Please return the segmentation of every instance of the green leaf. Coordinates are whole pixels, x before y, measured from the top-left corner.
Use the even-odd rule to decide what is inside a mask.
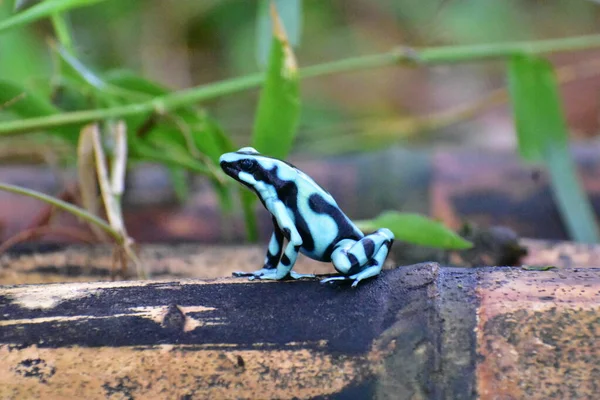
[[[532,271],[546,271],[550,270],[555,269],[558,267],[550,265],[542,266],[538,266],[524,265],[521,267],[523,270]]]
[[[273,33],[273,38],[269,63],[265,81],[261,92],[253,130],[253,147],[264,154],[283,159],[287,156],[291,148],[297,129],[300,111],[300,107],[298,73],[295,58],[287,39],[284,29],[273,6],[271,9],[274,22]]]
[[[578,241],[588,243],[598,243],[600,236],[593,209],[578,178],[576,168],[570,154],[568,144],[568,134],[555,75],[552,65],[548,61],[530,56],[513,56],[510,62],[508,80],[518,139],[520,153],[528,161],[543,161],[549,172],[552,190],[563,219],[571,237]]]
[[[69,22],[66,13],[53,13],[51,17],[52,24],[58,41],[63,48],[72,53],[74,45],[72,36],[72,30]]]
[[[549,142],[565,148],[568,141],[565,121],[560,103],[560,97],[553,68],[547,60],[529,56],[520,55],[511,57],[508,76],[509,89],[516,126],[519,150],[522,156],[528,161],[539,161],[543,159],[544,150]]]
[[[257,34],[256,41],[257,45],[256,54],[258,64],[262,69],[268,64],[273,38],[273,27],[270,9],[271,0],[260,0],[258,9],[257,24],[256,30]],[[302,0],[273,0],[280,17],[283,25],[287,34],[290,45],[294,48],[300,44],[302,25]]]
[[[33,81],[42,78],[44,82],[47,82],[47,76],[50,72],[47,52],[45,49],[45,43],[37,37],[35,32],[28,30],[19,30],[6,33],[0,36],[0,55],[2,55],[2,60],[0,63],[0,76],[3,79],[29,84]],[[0,21],[12,14],[11,1],[0,1]],[[50,85],[45,85],[47,89]]]
[[[26,24],[31,23],[43,18],[52,16],[54,14],[73,9],[92,5],[106,0],[45,0],[0,22],[0,33],[9,29],[15,28]]]
[[[3,107],[3,111],[11,112],[16,115],[23,118],[27,118],[56,115],[61,111],[43,97],[15,83],[0,80],[0,105],[7,104]],[[53,128],[51,131],[59,135],[74,144],[77,143],[79,132],[79,126],[66,125]]]
[[[187,194],[187,182],[183,179],[184,173],[181,167],[210,176],[221,208],[224,212],[229,212],[232,208],[230,189],[216,175],[221,173],[218,164],[218,160],[221,154],[234,150],[234,145],[221,129],[217,122],[208,116],[203,110],[193,106],[187,106],[178,109],[165,115],[150,117],[155,119],[154,126],[142,136],[134,138],[134,154],[143,159],[162,163],[169,166],[173,185],[179,199],[183,200]],[[122,90],[150,97],[164,96],[171,91],[157,83],[144,78],[129,71],[120,70],[111,72],[105,75],[106,82]],[[130,126],[138,128],[148,122],[148,118],[131,117]]]
[[[213,173],[205,164],[193,158],[183,149],[176,146],[170,145],[160,150],[132,135],[127,136],[130,143],[130,158],[138,160],[160,163],[168,167],[181,168],[185,168],[193,172],[212,177]]]
[[[66,48],[60,44],[52,43],[52,48],[59,56],[65,68],[63,80],[67,81],[71,80],[77,85],[83,88],[88,88],[93,91],[97,102],[105,104],[107,106],[113,106],[123,102],[122,100],[131,102],[147,100],[150,97],[145,94],[141,93],[114,85],[104,80],[100,75],[95,73],[77,58]]]
[[[358,221],[356,223],[359,228],[366,232],[371,232],[381,228],[385,228],[389,229],[394,233],[396,240],[403,241],[419,245],[444,249],[466,249],[472,247],[472,243],[464,239],[438,222],[419,214],[411,213],[404,213],[393,211],[385,211],[375,218],[370,220]]]
[[[233,145],[230,140],[223,132],[215,121],[209,117],[202,109],[189,106],[180,108],[166,116],[162,116],[156,126],[148,135],[149,140],[155,135],[160,136],[161,140],[172,141],[194,147],[189,149],[192,154],[196,149],[207,156],[217,165],[220,155],[226,152],[233,151]],[[171,92],[157,83],[148,80],[128,71],[119,71],[106,75],[106,82],[122,91],[126,91],[150,97],[154,97],[167,95]],[[168,125],[168,132],[155,132],[165,128]],[[185,138],[186,133],[182,132],[183,128],[189,132],[189,137]]]
[[[179,201],[183,203],[188,199],[189,195],[189,190],[187,180],[187,172],[184,168],[179,168],[169,167],[168,170],[171,182],[173,186],[176,196]]]

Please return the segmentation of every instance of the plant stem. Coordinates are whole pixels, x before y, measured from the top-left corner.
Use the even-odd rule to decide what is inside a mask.
[[[112,228],[111,226],[101,219],[78,207],[48,195],[36,191],[21,187],[8,184],[0,183],[0,190],[4,190],[10,192],[27,196],[46,202],[72,214],[84,220],[101,228],[114,238],[117,243],[122,243],[124,239],[119,232]]]
[[[549,172],[551,188],[562,218],[570,237],[578,242],[585,243],[598,243],[600,239],[600,233],[593,208],[577,173],[577,169],[569,152],[569,148],[558,146],[554,143],[549,143],[543,151],[544,163]]]
[[[466,46],[449,46],[432,48],[414,49],[406,47],[397,48],[385,53],[351,58],[307,67],[299,71],[301,78],[307,78],[356,71],[400,64],[417,64],[428,65],[444,63],[452,63],[501,58],[517,54],[534,54],[572,51],[600,47],[600,35],[590,35],[569,38]],[[113,107],[64,113],[49,116],[4,122],[0,126],[0,136],[22,133],[72,124],[78,124],[110,118],[119,118],[152,112],[160,114],[179,107],[258,87],[263,82],[264,74],[255,74],[200,86],[172,93],[143,102]]]

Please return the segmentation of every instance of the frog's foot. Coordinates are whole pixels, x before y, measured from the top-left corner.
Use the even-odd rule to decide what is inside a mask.
[[[334,281],[341,280],[348,280],[352,279],[348,276],[340,275],[338,276],[337,276],[326,278],[321,280],[320,283],[323,284]]]
[[[277,268],[263,268],[253,272],[243,272],[241,271],[232,273],[234,277],[249,277],[249,280],[259,279],[262,280],[277,280],[282,279],[277,276]],[[313,278],[316,276],[313,274],[300,274],[290,270],[288,277],[295,279],[309,278]]]
[[[315,278],[315,275],[313,274],[303,274],[297,273],[291,270],[289,276],[293,279],[311,278]]]
[[[312,274],[302,274],[290,271],[288,275],[284,276],[284,278],[281,278],[281,274],[277,274],[276,268],[271,270],[268,270],[269,272],[265,274],[254,276],[252,276],[248,279],[252,280],[256,279],[265,280],[281,280],[286,278],[290,278],[295,280],[305,278],[313,278],[316,276]]]
[[[235,277],[251,277],[252,279],[263,276],[264,275],[274,275],[277,269],[273,268],[262,268],[262,269],[252,272],[236,271],[231,274]]]
[[[350,279],[353,279],[352,287],[356,287],[360,281],[369,278],[377,276],[381,271],[382,267],[381,266],[376,264],[376,265],[371,266],[360,272],[356,274],[350,276]]]
[[[379,274],[381,270],[380,266],[372,266],[359,273],[349,276],[341,275],[323,279],[319,282],[324,284],[329,282],[343,280],[353,280],[352,286],[353,288],[357,286],[359,282],[365,279],[373,277]]]

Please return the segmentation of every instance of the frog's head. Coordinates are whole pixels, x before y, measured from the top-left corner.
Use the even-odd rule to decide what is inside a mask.
[[[245,180],[246,174],[252,176],[256,169],[259,168],[259,162],[258,157],[260,157],[260,153],[252,147],[244,147],[237,151],[223,154],[220,158],[219,161],[221,167],[226,174],[243,183],[249,184],[246,178]]]
[[[235,152],[226,153],[221,156],[219,160],[220,166],[226,174],[243,184],[255,190],[260,194],[267,195],[265,191],[270,186],[276,189],[281,185],[285,184],[284,180],[290,180],[294,178],[297,170],[292,165],[280,160],[267,156],[262,155],[258,151],[251,147],[244,147]]]

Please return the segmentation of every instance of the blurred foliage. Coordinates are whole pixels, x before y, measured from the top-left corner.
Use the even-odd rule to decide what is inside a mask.
[[[483,63],[466,66],[449,76],[444,68],[424,69],[373,68],[396,63],[393,51],[380,64],[364,62],[364,72],[303,81],[300,95],[297,78],[283,79],[290,59],[297,58],[301,66],[344,59],[354,55],[383,53],[396,46],[427,47],[485,44],[496,50],[509,41],[530,41],[525,45],[490,55],[505,57],[522,52],[535,51],[535,40],[595,33],[599,7],[592,2],[565,0],[538,2],[531,1],[459,0],[400,1],[340,0],[325,2],[314,0],[276,0],[287,40],[272,34],[274,25],[267,18],[268,1],[206,0],[182,0],[174,2],[74,0],[10,1],[0,1],[0,122],[44,116],[52,120],[44,130],[75,146],[84,121],[69,111],[100,111],[92,114],[108,123],[122,116],[128,128],[129,162],[157,162],[168,166],[178,195],[186,196],[186,175],[191,172],[205,175],[211,180],[225,212],[231,211],[229,188],[216,163],[220,154],[250,142],[284,158],[294,142],[296,151],[332,153],[370,150],[421,138],[424,131],[452,132],[452,126],[474,115],[462,108],[455,113],[432,114],[430,109],[447,108],[459,103],[477,102],[503,79],[504,63]],[[449,50],[434,62],[475,61],[488,50],[474,47],[471,51]],[[515,105],[528,103],[527,94],[519,94],[517,79],[510,89]],[[537,121],[534,108],[518,107],[519,120]],[[241,91],[259,84],[265,78],[259,100],[255,91]],[[244,208],[248,225],[254,224],[248,200]],[[584,46],[573,42],[572,48],[597,47],[593,40]],[[210,101],[197,104],[201,90]],[[560,123],[565,123],[557,105],[555,116]],[[260,74],[228,81],[224,79],[254,73]],[[205,84],[188,93],[178,90]],[[470,128],[461,124],[461,130],[468,136]],[[107,142],[107,157],[111,157],[111,142]],[[518,125],[521,145],[524,130]],[[478,113],[486,110],[475,106]]]
[[[458,250],[471,248],[472,244],[447,228],[442,224],[418,214],[408,213],[402,213],[391,211],[387,211],[382,213],[377,217],[371,220],[356,222],[360,229],[364,231],[374,231],[380,228],[388,228],[395,234],[395,240],[443,249],[454,249]]]
[[[539,58],[526,56],[513,56],[509,64],[508,78],[520,151],[524,158],[531,161],[539,161],[545,163],[549,171],[554,192],[559,208],[566,220],[566,225],[571,236],[580,242],[597,243],[600,237],[592,208],[579,181],[569,153],[568,136],[554,69],[548,61]]]

